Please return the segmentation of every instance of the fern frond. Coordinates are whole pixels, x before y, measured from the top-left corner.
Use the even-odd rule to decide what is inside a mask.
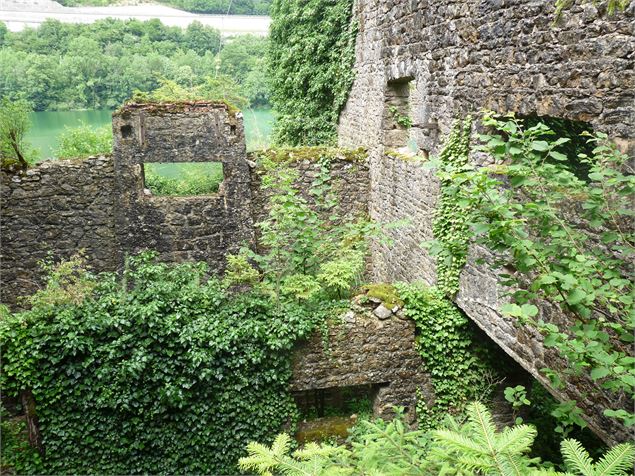
[[[271,447],[271,451],[277,456],[281,456],[286,454],[289,452],[291,439],[289,435],[285,433],[280,433],[275,439]]]
[[[581,473],[585,476],[592,476],[595,474],[592,461],[588,453],[579,442],[573,439],[564,439],[561,444],[561,450],[563,458],[568,468],[569,469],[574,472]]]
[[[525,453],[530,449],[537,434],[536,428],[526,425],[519,425],[512,428],[507,428],[498,436],[496,444],[496,450],[499,452],[507,452],[517,454]]]
[[[628,472],[632,470],[635,459],[635,446],[630,443],[624,443],[614,447],[605,454],[595,465],[595,476],[619,476],[627,474]]]
[[[437,430],[433,432],[436,439],[441,441],[447,450],[452,450],[469,455],[471,454],[476,456],[489,455],[488,449],[481,446],[468,437],[458,433],[448,430]]]
[[[496,428],[490,413],[488,412],[486,408],[481,402],[475,401],[469,405],[467,410],[468,418],[474,431],[473,440],[488,450],[485,451],[491,455],[496,455]]]

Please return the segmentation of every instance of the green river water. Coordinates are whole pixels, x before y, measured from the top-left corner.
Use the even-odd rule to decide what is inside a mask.
[[[111,110],[87,110],[85,111],[51,111],[35,112],[31,114],[31,128],[26,138],[40,153],[41,160],[54,157],[60,135],[66,127],[72,127],[84,124],[98,127],[111,124]],[[254,150],[268,146],[274,119],[270,109],[249,109],[243,111],[247,149]]]

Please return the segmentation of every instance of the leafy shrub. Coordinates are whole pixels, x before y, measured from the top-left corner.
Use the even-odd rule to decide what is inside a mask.
[[[260,253],[244,251],[262,271],[261,288],[275,295],[282,294],[304,300],[320,297],[324,300],[334,297],[347,297],[363,275],[368,248],[366,238],[377,233],[379,228],[363,218],[345,218],[337,212],[337,201],[333,193],[329,168],[330,161],[327,156],[318,154],[319,171],[306,195],[294,184],[298,178],[298,172],[289,166],[289,159],[273,160],[267,152],[259,158],[265,172],[262,178],[262,187],[269,192],[267,218],[256,225],[260,228],[259,245]]]
[[[240,467],[244,470],[253,470],[262,475],[283,474],[290,476],[311,475],[341,475],[374,474],[389,476],[416,475],[461,475],[522,476],[539,475],[626,476],[630,473],[635,457],[635,447],[630,443],[618,445],[605,454],[600,460],[594,463],[576,440],[564,440],[561,447],[568,473],[557,473],[543,466],[549,466],[527,456],[537,432],[532,426],[521,425],[497,431],[490,414],[480,402],[474,402],[468,408],[468,421],[461,426],[451,418],[446,419],[445,428],[429,432],[411,430],[398,418],[389,423],[377,422],[362,422],[365,431],[354,440],[350,449],[343,446],[319,445],[312,442],[290,455],[290,438],[284,434],[279,435],[271,447],[256,443],[250,443],[247,448],[249,456],[241,458]]]
[[[98,128],[83,124],[77,127],[66,127],[59,139],[59,146],[55,154],[59,159],[84,158],[94,155],[110,154],[112,151],[113,139],[111,126],[106,126]]]
[[[36,401],[41,433],[46,452],[42,473],[168,474],[183,473],[231,474],[246,442],[253,439],[266,440],[294,418],[295,408],[287,387],[290,374],[289,351],[295,340],[311,332],[320,313],[308,312],[292,302],[277,302],[256,293],[228,294],[218,280],[205,280],[204,264],[169,265],[157,263],[150,252],[130,259],[121,278],[114,274],[84,275],[77,292],[71,292],[65,278],[50,277],[44,299],[34,299],[32,309],[4,318],[0,323],[3,392],[13,395],[30,388]],[[84,281],[91,278],[94,289],[87,294]],[[82,294],[82,299],[66,298]],[[59,291],[60,299],[50,297]]]

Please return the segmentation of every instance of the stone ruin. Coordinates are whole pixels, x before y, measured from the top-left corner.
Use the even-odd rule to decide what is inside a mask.
[[[341,146],[369,148],[368,163],[353,165],[344,161],[332,162],[332,175],[338,178],[338,196],[342,209],[367,214],[382,223],[408,219],[409,225],[389,231],[393,246],[373,245],[370,269],[374,281],[436,281],[434,259],[419,245],[432,237],[432,220],[440,187],[433,172],[393,151],[415,148],[420,156],[436,153],[455,116],[483,108],[582,121],[610,134],[624,151],[635,152],[635,45],[633,5],[624,14],[605,18],[594,5],[575,6],[554,26],[552,4],[516,0],[465,0],[458,2],[359,0],[354,8],[359,27],[356,50],[356,78],[338,127]],[[121,269],[126,255],[148,248],[156,249],[164,261],[205,260],[213,273],[223,271],[225,255],[254,242],[255,224],[261,219],[267,194],[260,188],[259,173],[246,154],[242,118],[222,104],[196,102],[170,105],[128,105],[113,115],[114,151],[112,157],[94,157],[84,161],[45,162],[21,175],[2,174],[1,302],[10,304],[38,288],[41,277],[36,263],[51,253],[56,258],[66,258],[83,248],[96,271]],[[431,398],[429,382],[414,349],[414,323],[391,316],[387,319],[353,313],[329,330],[330,350],[325,350],[320,335],[300,344],[295,354],[292,389],[301,399],[318,390],[326,400],[335,388],[365,386],[374,398],[376,414],[384,415],[392,403],[414,408],[413,389],[420,388]],[[473,248],[462,276],[456,304],[501,348],[561,400],[577,399],[592,430],[609,443],[629,439],[629,432],[617,421],[603,417],[602,408],[632,408],[631,402],[620,400],[583,377],[567,377],[564,389],[555,389],[539,370],[544,367],[564,369],[567,363],[542,345],[542,337],[529,329],[518,327],[498,311],[506,301],[495,270],[476,263],[477,258],[491,258],[485,249]],[[163,197],[147,195],[144,185],[144,163],[221,161],[225,179],[218,194],[190,197]],[[314,163],[304,160],[293,164],[300,176],[299,184],[310,184],[317,173]],[[394,111],[413,120],[412,128],[405,130],[396,125]],[[543,318],[566,322],[566,317],[543,305]]]

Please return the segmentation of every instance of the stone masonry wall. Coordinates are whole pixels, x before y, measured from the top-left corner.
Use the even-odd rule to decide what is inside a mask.
[[[371,147],[386,143],[385,137],[391,133],[382,127],[384,101],[390,97],[391,81],[410,81],[410,104],[413,127],[408,132],[419,148],[430,153],[438,150],[440,139],[449,129],[454,116],[487,108],[501,112],[545,115],[589,122],[618,141],[625,150],[635,153],[635,55],[635,4],[631,3],[628,11],[609,17],[593,5],[575,6],[554,25],[553,2],[526,0],[415,0],[357,0],[354,13],[359,23],[356,50],[356,76],[349,99],[340,117],[339,134],[341,145]]]
[[[419,245],[432,237],[431,224],[439,189],[433,172],[391,153],[389,149],[415,148],[422,157],[437,153],[455,118],[469,112],[476,113],[483,108],[526,115],[534,114],[588,122],[597,130],[607,132],[623,150],[635,155],[635,3],[625,12],[610,17],[591,4],[573,7],[554,25],[553,3],[528,0],[446,0],[439,2],[428,0],[357,0],[354,13],[359,24],[356,48],[356,78],[339,123],[339,143],[348,147],[365,146],[369,148],[371,191],[369,207],[371,218],[384,222],[406,219],[410,223],[389,233],[394,243],[392,247],[376,245],[372,256],[374,278],[379,281],[423,280],[433,285],[435,278],[434,260]],[[538,370],[546,366],[561,370],[566,364],[542,346],[542,337],[517,326],[498,311],[505,301],[495,272],[486,266],[475,266],[475,256],[488,256],[485,250],[473,249],[455,302],[512,357],[549,388],[549,382]],[[563,391],[550,389],[560,399],[578,399],[593,430],[609,442],[628,439],[625,428],[601,415],[604,408],[632,407],[632,403],[608,394],[589,381],[570,377]],[[401,129],[392,116],[395,106],[400,115],[408,115],[414,124],[408,130]],[[546,320],[558,321],[564,317],[545,305],[541,310]]]
[[[223,104],[207,103],[194,103],[186,105],[130,105],[113,115],[114,151],[117,193],[119,206],[117,223],[120,245],[129,254],[148,248],[158,251],[162,260],[169,261],[197,260],[208,262],[211,272],[220,272],[224,268],[225,254],[237,251],[241,245],[251,245],[253,241],[251,210],[250,172],[247,164],[243,126],[242,121]],[[205,196],[179,197],[155,197],[145,191],[143,180],[143,167],[145,163],[175,163],[180,162],[219,162],[223,164],[224,180],[218,193]]]
[[[293,353],[293,374],[291,382],[291,391],[296,392],[368,385],[377,385],[379,389],[373,403],[375,416],[391,417],[393,406],[405,406],[410,419],[414,418],[417,390],[421,390],[428,403],[432,400],[433,392],[429,378],[422,366],[422,360],[415,348],[415,323],[409,319],[401,319],[394,314],[380,318],[372,313],[358,309],[349,311],[330,324],[325,345],[321,332],[316,332],[311,338],[297,345]]]
[[[83,248],[96,271],[117,269],[120,258],[115,225],[114,168],[112,159],[106,156],[79,161],[65,161],[46,162],[29,170],[24,176],[1,174],[0,245],[0,302],[13,305],[18,296],[31,294],[38,289],[41,277],[38,261],[48,257],[49,251],[57,259],[68,258]]]

